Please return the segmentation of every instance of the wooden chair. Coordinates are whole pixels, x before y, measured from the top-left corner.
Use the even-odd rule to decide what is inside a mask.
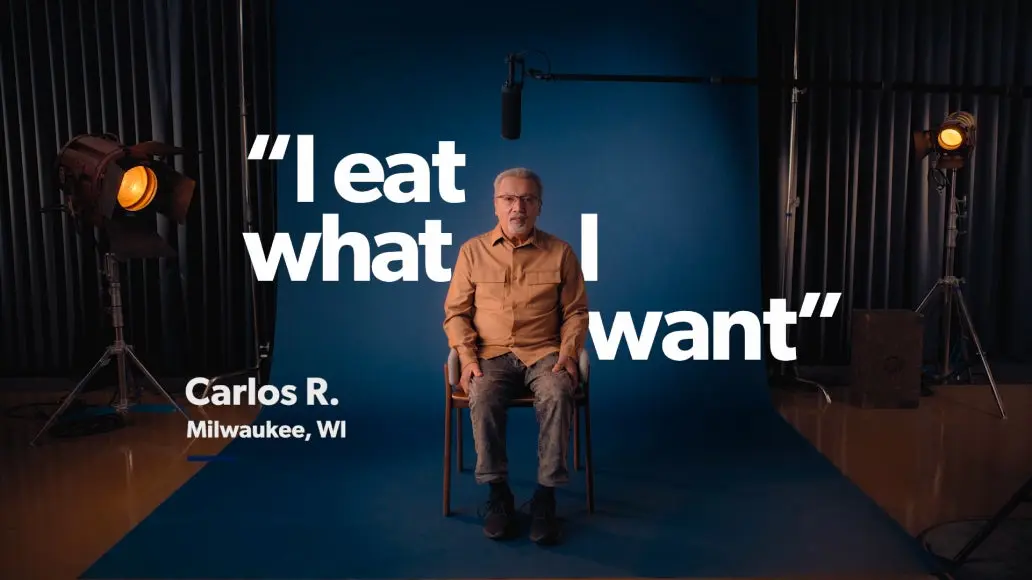
[[[459,472],[464,471],[462,426],[464,422],[462,410],[470,408],[467,394],[458,386],[460,373],[458,353],[452,348],[444,367],[445,399],[445,425],[443,493],[443,514],[446,518],[451,515],[451,460],[453,444],[456,452],[456,467]],[[594,513],[594,499],[591,432],[590,423],[590,399],[589,395],[590,373],[589,357],[586,351],[582,351],[579,360],[580,385],[575,396],[575,409],[573,421],[573,461],[575,470],[584,469],[588,512]],[[529,393],[512,401],[509,407],[516,408],[533,408],[533,395]],[[584,462],[581,461],[581,416],[582,412],[584,435]],[[454,435],[453,432],[453,410],[454,412]]]

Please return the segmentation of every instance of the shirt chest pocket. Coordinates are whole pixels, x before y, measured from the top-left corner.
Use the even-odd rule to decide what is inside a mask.
[[[496,309],[502,308],[505,302],[508,276],[505,269],[490,268],[477,271],[472,276],[475,287],[475,304],[477,308]]]
[[[524,298],[527,308],[537,311],[548,311],[556,309],[559,304],[559,299],[561,276],[558,269],[544,269],[542,270],[529,270],[525,272],[525,283],[523,287],[526,293]]]

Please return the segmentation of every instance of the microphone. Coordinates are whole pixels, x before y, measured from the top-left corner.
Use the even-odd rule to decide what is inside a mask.
[[[509,140],[517,140],[521,137],[522,101],[522,83],[518,83],[515,78],[516,61],[520,58],[516,55],[509,55],[506,60],[508,67],[508,74],[507,79],[502,88],[502,138]]]

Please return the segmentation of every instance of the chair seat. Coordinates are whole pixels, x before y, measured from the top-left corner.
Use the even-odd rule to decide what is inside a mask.
[[[534,400],[533,394],[528,390],[525,394],[511,400],[509,406],[512,407],[529,407],[533,406]],[[456,406],[468,406],[469,400],[469,396],[458,386],[452,388],[451,398]],[[578,404],[585,400],[585,391],[579,386],[573,397]]]

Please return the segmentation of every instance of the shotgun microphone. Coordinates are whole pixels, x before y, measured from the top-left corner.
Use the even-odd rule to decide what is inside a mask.
[[[516,140],[520,138],[521,132],[522,83],[516,81],[516,66],[519,56],[515,55],[509,55],[506,60],[508,67],[508,74],[507,79],[502,88],[502,138],[509,140]]]

